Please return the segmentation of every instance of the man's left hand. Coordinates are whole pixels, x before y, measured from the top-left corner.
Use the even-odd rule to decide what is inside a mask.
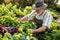
[[[32,29],[30,31],[31,35],[32,34],[36,31]]]

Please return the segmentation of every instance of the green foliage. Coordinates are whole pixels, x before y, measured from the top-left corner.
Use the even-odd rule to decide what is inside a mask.
[[[19,26],[19,22],[18,22],[16,17],[6,16],[2,16],[0,19],[0,24],[6,26],[6,27],[11,26]]]
[[[48,13],[49,11],[53,17],[57,17],[58,19],[58,16],[56,12],[56,10],[51,9],[47,9]]]
[[[57,30],[58,28],[58,24],[54,21],[56,20],[53,20],[50,27],[52,31],[53,30]]]
[[[32,7],[30,6],[26,6],[24,10],[24,13],[27,14],[31,13],[32,9]]]
[[[5,33],[5,34],[2,40],[9,40],[9,38],[11,35],[10,33]],[[10,40],[14,40],[12,38]]]

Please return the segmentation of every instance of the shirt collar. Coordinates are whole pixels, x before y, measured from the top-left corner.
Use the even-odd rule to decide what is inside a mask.
[[[45,10],[42,15],[44,16],[46,12],[46,10]]]
[[[43,13],[44,14],[39,15],[41,14],[37,14],[37,15],[42,16],[46,13],[46,9]]]

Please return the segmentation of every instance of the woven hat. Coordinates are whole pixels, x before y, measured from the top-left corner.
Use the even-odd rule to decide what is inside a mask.
[[[44,0],[37,0],[34,2],[36,3],[32,5],[33,10],[37,10],[41,8],[47,9],[45,8],[47,8],[47,4],[44,3]]]

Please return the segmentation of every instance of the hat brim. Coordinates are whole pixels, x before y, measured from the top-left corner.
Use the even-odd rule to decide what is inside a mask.
[[[43,9],[47,8],[47,4],[43,3],[45,4],[41,7],[36,8],[36,5],[34,4],[32,5],[32,9],[35,10],[40,10],[38,9],[45,8]]]

